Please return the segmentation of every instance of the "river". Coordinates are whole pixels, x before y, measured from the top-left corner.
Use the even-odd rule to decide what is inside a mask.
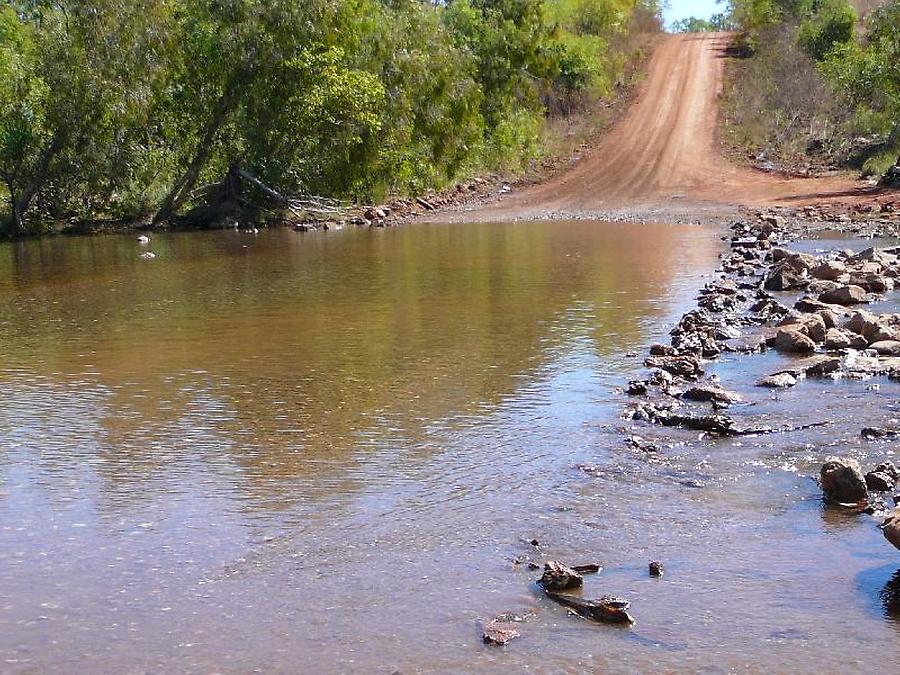
[[[722,231],[704,226],[523,222],[485,225],[432,225],[309,233],[286,231],[155,234],[148,248],[129,236],[43,239],[0,246],[0,670],[7,672],[385,672],[837,672],[890,670],[900,659],[900,617],[886,597],[900,585],[900,560],[871,521],[825,509],[813,478],[826,455],[842,450],[876,461],[894,449],[860,440],[859,425],[717,442],[676,430],[641,430],[666,443],[662,453],[643,453],[623,444],[622,385],[641,368],[639,355],[665,335],[718,265]],[[754,414],[800,422],[839,418],[877,426],[900,416],[897,383],[813,382],[776,396],[754,390],[751,379],[733,388],[756,400]],[[600,563],[605,570],[586,580],[586,595],[612,593],[630,598],[637,624],[630,629],[588,624],[542,598],[522,557]],[[519,638],[503,649],[482,644],[480,624],[506,610],[528,615]],[[772,367],[777,355],[759,359],[725,358],[716,369],[723,379]],[[649,578],[646,565],[657,558],[666,564],[662,579]]]

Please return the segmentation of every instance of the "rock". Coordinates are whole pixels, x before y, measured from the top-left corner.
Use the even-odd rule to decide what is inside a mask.
[[[664,570],[662,562],[658,561],[651,561],[649,564],[649,573],[651,577],[659,577],[663,576]]]
[[[874,349],[879,355],[886,356],[900,356],[900,341],[894,340],[883,340],[872,343],[869,348]]]
[[[819,296],[824,293],[832,292],[844,285],[836,282],[825,280],[816,280],[807,285],[806,292],[807,292],[813,295]],[[849,282],[849,279],[845,279],[845,283]]]
[[[879,325],[877,317],[872,313],[865,311],[856,311],[845,324],[844,328],[850,331],[868,338],[878,329]]]
[[[583,577],[575,570],[557,561],[550,561],[545,564],[544,571],[540,581],[543,587],[547,590],[555,591],[566,590],[574,588],[579,588],[583,586]]]
[[[798,330],[788,328],[784,328],[779,330],[775,338],[774,345],[775,349],[783,352],[796,353],[807,353],[815,350],[815,344],[812,339]]]
[[[878,492],[884,492],[892,490],[894,488],[896,481],[891,477],[885,473],[877,471],[870,471],[865,476],[865,481],[868,489]]]
[[[815,377],[820,377],[838,371],[841,366],[841,359],[836,357],[823,356],[812,359],[810,363],[804,365],[804,371],[808,376]]]
[[[650,348],[649,353],[653,356],[678,356],[678,351],[674,347],[662,344],[653,344]]]
[[[897,548],[900,549],[900,507],[893,510],[887,517],[882,525],[882,530],[886,539]]]
[[[695,378],[702,374],[703,371],[698,358],[691,356],[684,355],[682,356],[654,356],[649,358],[645,361],[645,365],[650,368],[658,368],[679,376],[690,378]]]
[[[602,566],[597,564],[589,563],[587,564],[571,566],[573,567],[571,568],[580,574],[596,574],[602,571]]]
[[[874,262],[884,266],[889,266],[897,262],[897,256],[884,250],[873,247],[869,247],[853,256],[853,262]]]
[[[831,500],[841,504],[857,504],[867,500],[868,494],[866,482],[857,461],[851,458],[831,458],[823,465],[820,472],[820,482],[826,497]]]
[[[769,272],[764,281],[764,287],[766,290],[779,291],[785,291],[804,287],[808,281],[808,278],[803,270],[800,270],[786,263],[782,263],[775,267]]]
[[[658,444],[641,438],[637,436],[630,436],[625,441],[630,447],[644,452],[655,453],[660,452],[661,449]]]
[[[839,261],[826,261],[814,268],[811,272],[812,276],[817,279],[833,281],[838,281],[843,275],[847,274],[847,268],[845,264]]]
[[[760,380],[756,386],[772,388],[787,388],[795,386],[797,383],[797,379],[791,372],[780,372],[768,376]]]
[[[839,326],[840,320],[839,316],[833,311],[829,309],[824,309],[816,312],[817,315],[821,317],[826,329],[836,328]]]
[[[896,481],[900,480],[900,471],[891,461],[886,461],[876,466],[872,471],[886,474],[891,480]]]
[[[827,328],[824,318],[819,313],[806,315],[801,318],[801,323],[806,329],[806,333],[814,342],[819,343],[824,342],[826,336]]]
[[[508,644],[511,640],[520,636],[519,631],[509,622],[494,619],[484,626],[483,633],[483,640],[485,644],[489,644],[501,646]]]
[[[867,293],[862,287],[854,285],[844,285],[833,290],[822,293],[818,299],[822,302],[843,305],[850,305],[867,303],[869,300]]]
[[[700,415],[670,413],[662,415],[658,415],[656,419],[664,426],[671,427],[678,426],[693,430],[719,434],[724,435],[729,435],[734,433],[733,424],[733,420],[727,416],[721,415]]]
[[[871,427],[866,427],[861,430],[861,436],[867,440],[891,438],[895,438],[900,436],[900,430]]]
[[[821,302],[810,297],[803,297],[794,304],[794,308],[801,312],[809,313],[825,311],[829,311],[839,316],[844,316],[849,314],[850,310],[843,306]]]
[[[876,293],[886,293],[892,291],[894,287],[893,280],[876,273],[868,272],[870,273],[851,275],[848,281],[852,284],[860,286],[869,292]]]
[[[760,216],[761,222],[771,228],[769,231],[769,237],[774,230],[782,229],[785,227],[786,221],[784,217],[782,216],[771,214],[764,214]]]
[[[629,382],[626,392],[628,395],[633,396],[645,395],[648,391],[648,381],[633,380]]]
[[[831,328],[826,332],[825,345],[826,349],[833,350],[837,350],[849,348],[852,342],[851,339],[846,332],[836,328]]]
[[[683,399],[698,401],[714,401],[728,404],[739,403],[742,399],[738,394],[729,391],[717,385],[703,384],[688,389],[682,395]]]
[[[780,316],[788,314],[790,312],[789,308],[769,296],[758,301],[749,307],[749,311],[768,317]]]
[[[547,592],[547,597],[573,610],[578,614],[586,618],[605,623],[616,623],[633,624],[634,620],[627,611],[630,605],[628,600],[612,596],[604,596],[597,600],[586,600],[576,596]]]

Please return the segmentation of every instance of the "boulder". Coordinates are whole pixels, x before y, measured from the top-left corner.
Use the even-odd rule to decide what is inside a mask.
[[[850,310],[843,306],[821,302],[805,295],[794,304],[794,308],[800,312],[807,313],[821,312],[826,310],[832,312],[838,316],[846,316],[850,314]]]
[[[777,350],[790,353],[807,353],[815,350],[815,344],[812,339],[798,330],[790,328],[782,328],[777,332],[774,342],[774,346]]]
[[[900,549],[900,507],[897,507],[887,516],[882,526],[883,533],[886,539],[897,548]]]
[[[851,458],[831,458],[823,465],[820,472],[820,482],[826,497],[831,500],[843,504],[854,504],[866,501],[868,497],[867,484],[864,476],[857,461]]]
[[[850,305],[866,303],[869,301],[867,293],[862,287],[854,285],[844,285],[833,290],[827,291],[821,294],[818,299],[822,302],[843,305]]]
[[[557,561],[550,561],[545,564],[544,573],[539,581],[546,590],[557,591],[583,587],[583,576],[570,567]]]

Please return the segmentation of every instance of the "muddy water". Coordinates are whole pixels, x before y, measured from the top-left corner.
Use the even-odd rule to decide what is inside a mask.
[[[897,383],[809,382],[776,398],[748,387],[749,378],[774,366],[777,357],[732,357],[717,367],[725,384],[743,392],[756,404],[734,412],[777,421],[836,419],[842,423],[801,433],[715,441],[672,430],[635,430],[666,444],[660,454],[639,453],[622,443],[619,387],[640,365],[626,354],[662,337],[715,267],[721,243],[712,228],[520,222],[513,225],[420,226],[384,231],[225,233],[156,236],[154,261],[141,260],[133,237],[48,240],[0,247],[0,670],[11,672],[493,672],[826,671],[883,670],[900,661],[900,612],[888,601],[900,561],[868,516],[850,517],[824,508],[811,476],[824,456],[839,450],[869,461],[892,457],[894,446],[862,442],[858,428],[900,418]],[[631,631],[591,625],[544,601],[531,583],[537,575],[512,561],[522,555],[604,564],[604,571],[587,582],[586,593],[630,596],[638,623]],[[533,614],[520,628],[523,636],[502,650],[481,645],[478,621],[508,610]],[[651,558],[666,561],[665,577],[649,580],[645,567]]]

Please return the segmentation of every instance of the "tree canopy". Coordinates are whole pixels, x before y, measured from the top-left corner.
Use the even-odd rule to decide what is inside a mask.
[[[20,234],[59,219],[129,219],[153,216],[160,224],[198,203],[198,187],[222,179],[232,166],[240,166],[279,190],[361,200],[438,188],[477,170],[519,167],[537,155],[546,117],[585,108],[593,100],[611,95],[635,49],[628,38],[659,23],[655,0],[233,0],[3,0],[0,11],[0,196],[7,207],[0,212],[10,233]]]

